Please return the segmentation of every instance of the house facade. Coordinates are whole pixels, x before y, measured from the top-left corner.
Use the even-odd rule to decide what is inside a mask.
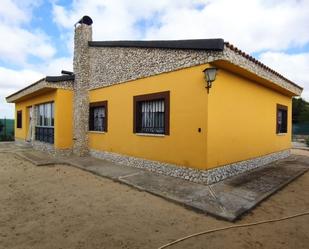
[[[194,181],[211,183],[242,172],[288,156],[291,145],[291,98],[301,94],[302,88],[248,55],[221,39],[166,41],[92,41],[92,24],[82,20],[75,28],[73,73],[67,72],[60,76],[47,77],[7,97],[7,102],[16,103],[16,140],[32,143],[35,148],[59,154],[74,154],[80,156],[90,155],[141,168]],[[207,87],[204,70],[208,68],[216,68],[217,72],[211,88]]]

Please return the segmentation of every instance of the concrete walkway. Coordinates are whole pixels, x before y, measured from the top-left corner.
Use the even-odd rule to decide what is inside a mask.
[[[309,157],[297,155],[293,155],[286,159],[278,161],[251,171],[208,186],[194,183],[177,178],[157,174],[140,169],[130,167],[91,157],[83,157],[83,158],[72,156],[64,158],[54,158],[45,153],[36,151],[29,147],[20,147],[13,145],[6,147],[0,144],[0,152],[12,152],[24,159],[28,160],[38,166],[58,164],[63,164],[73,166],[81,169],[128,185],[143,191],[148,192],[183,205],[190,208],[230,221],[234,221],[253,208],[263,200],[271,195],[304,173],[309,169]]]

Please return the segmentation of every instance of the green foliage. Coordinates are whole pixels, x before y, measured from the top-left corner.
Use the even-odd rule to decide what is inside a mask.
[[[293,123],[304,123],[309,122],[309,103],[304,100],[305,99],[299,98],[293,98],[292,103],[292,119]]]
[[[307,137],[305,141],[306,143],[309,148],[309,137],[308,138]]]

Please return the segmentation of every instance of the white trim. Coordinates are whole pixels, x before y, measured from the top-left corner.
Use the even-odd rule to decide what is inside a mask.
[[[278,133],[275,135],[280,136],[284,136],[288,134],[289,133]]]
[[[88,131],[88,133],[94,133],[95,134],[96,133],[101,134],[105,134],[107,132],[101,131]]]
[[[145,133],[135,133],[136,135],[141,136],[149,136],[152,137],[150,136],[157,137],[165,137],[165,134],[159,134]]]

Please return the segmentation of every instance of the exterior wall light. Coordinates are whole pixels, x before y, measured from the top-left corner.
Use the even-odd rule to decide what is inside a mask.
[[[210,67],[212,68],[207,68],[203,70],[205,77],[207,91],[209,94],[209,90],[212,86],[213,81],[215,81],[217,72],[217,68]]]

